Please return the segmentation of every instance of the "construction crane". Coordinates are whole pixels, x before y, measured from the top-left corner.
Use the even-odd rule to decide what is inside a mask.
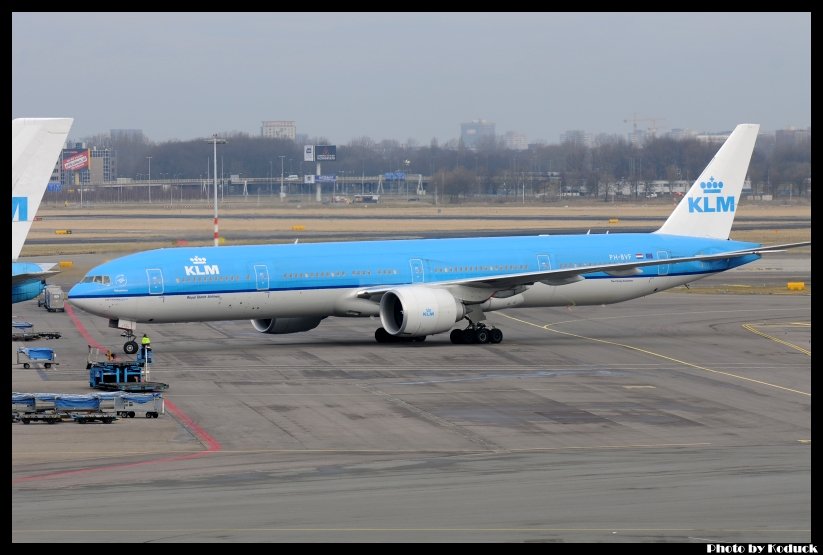
[[[652,138],[656,137],[657,127],[657,123],[665,121],[665,118],[649,117],[638,117],[635,113],[632,118],[623,120],[624,123],[632,123],[633,127],[633,136],[637,138],[637,126],[638,122],[648,122],[652,125],[646,128]]]

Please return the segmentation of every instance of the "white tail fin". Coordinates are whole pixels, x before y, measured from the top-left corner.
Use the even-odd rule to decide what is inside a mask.
[[[73,122],[73,118],[20,118],[12,120],[12,260],[16,260],[19,255],[47,187],[51,175]]]
[[[657,233],[687,236],[728,239],[759,129],[759,124],[739,124],[719,150]]]

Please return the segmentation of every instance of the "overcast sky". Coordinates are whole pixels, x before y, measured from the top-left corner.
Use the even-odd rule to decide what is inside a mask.
[[[215,132],[242,131],[258,136],[262,120],[294,120],[299,133],[341,144],[362,136],[428,145],[434,137],[441,143],[460,137],[460,123],[482,118],[495,123],[497,135],[512,131],[525,134],[530,142],[556,143],[566,129],[625,134],[631,130],[630,118],[657,118],[657,129],[684,128],[699,131],[728,131],[739,123],[760,123],[763,131],[811,125],[811,14],[804,13],[287,13],[12,13],[12,117],[75,117],[71,137],[76,139],[115,129],[140,129],[154,142],[212,136]],[[638,121],[641,130],[650,122]]]

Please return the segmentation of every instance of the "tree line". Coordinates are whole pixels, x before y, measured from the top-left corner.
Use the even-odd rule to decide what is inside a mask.
[[[455,200],[476,195],[516,195],[527,186],[532,195],[538,190],[581,191],[585,194],[602,196],[616,183],[634,185],[658,180],[693,182],[717,151],[720,143],[711,144],[695,139],[654,138],[639,147],[621,139],[591,147],[571,142],[533,146],[526,150],[509,150],[499,140],[487,139],[475,150],[465,148],[458,140],[441,147],[435,139],[427,146],[405,145],[393,140],[374,141],[366,136],[337,147],[337,162],[323,162],[323,173],[347,177],[370,176],[399,171],[431,177],[443,198]],[[114,176],[138,179],[148,179],[150,157],[152,179],[187,179],[204,178],[213,172],[213,146],[205,139],[154,143],[141,134],[111,136],[102,134],[85,139],[87,146],[113,150],[115,163]],[[315,171],[314,163],[303,161],[303,145],[287,139],[266,138],[236,132],[221,135],[228,143],[218,145],[218,174],[271,179],[277,184],[281,175],[304,175]],[[748,174],[756,193],[777,195],[788,187],[793,195],[810,196],[811,174],[811,139],[777,146],[772,135],[760,135],[756,143]],[[324,136],[308,139],[307,144],[329,144]]]

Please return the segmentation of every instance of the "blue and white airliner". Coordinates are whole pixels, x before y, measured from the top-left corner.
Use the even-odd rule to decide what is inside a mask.
[[[422,341],[428,336],[448,332],[453,343],[499,343],[503,337],[501,329],[483,323],[488,312],[509,308],[607,304],[629,300],[675,287],[758,260],[762,253],[806,245],[810,242],[768,246],[728,239],[759,128],[755,123],[738,125],[663,225],[652,233],[553,235],[318,243],[157,249],[125,256],[95,267],[68,293],[70,303],[88,312],[109,319],[109,326],[125,330],[127,354],[135,352],[134,332],[138,323],[172,323],[249,319],[255,330],[268,334],[284,334],[312,330],[326,317],[379,317],[382,325],[374,334],[377,342]],[[468,325],[454,328],[463,319]]]
[[[11,294],[12,303],[33,299],[45,288],[45,278],[58,272],[52,269],[57,263],[38,263],[17,261],[56,164],[73,122],[73,118],[17,118],[12,120],[12,280]]]

